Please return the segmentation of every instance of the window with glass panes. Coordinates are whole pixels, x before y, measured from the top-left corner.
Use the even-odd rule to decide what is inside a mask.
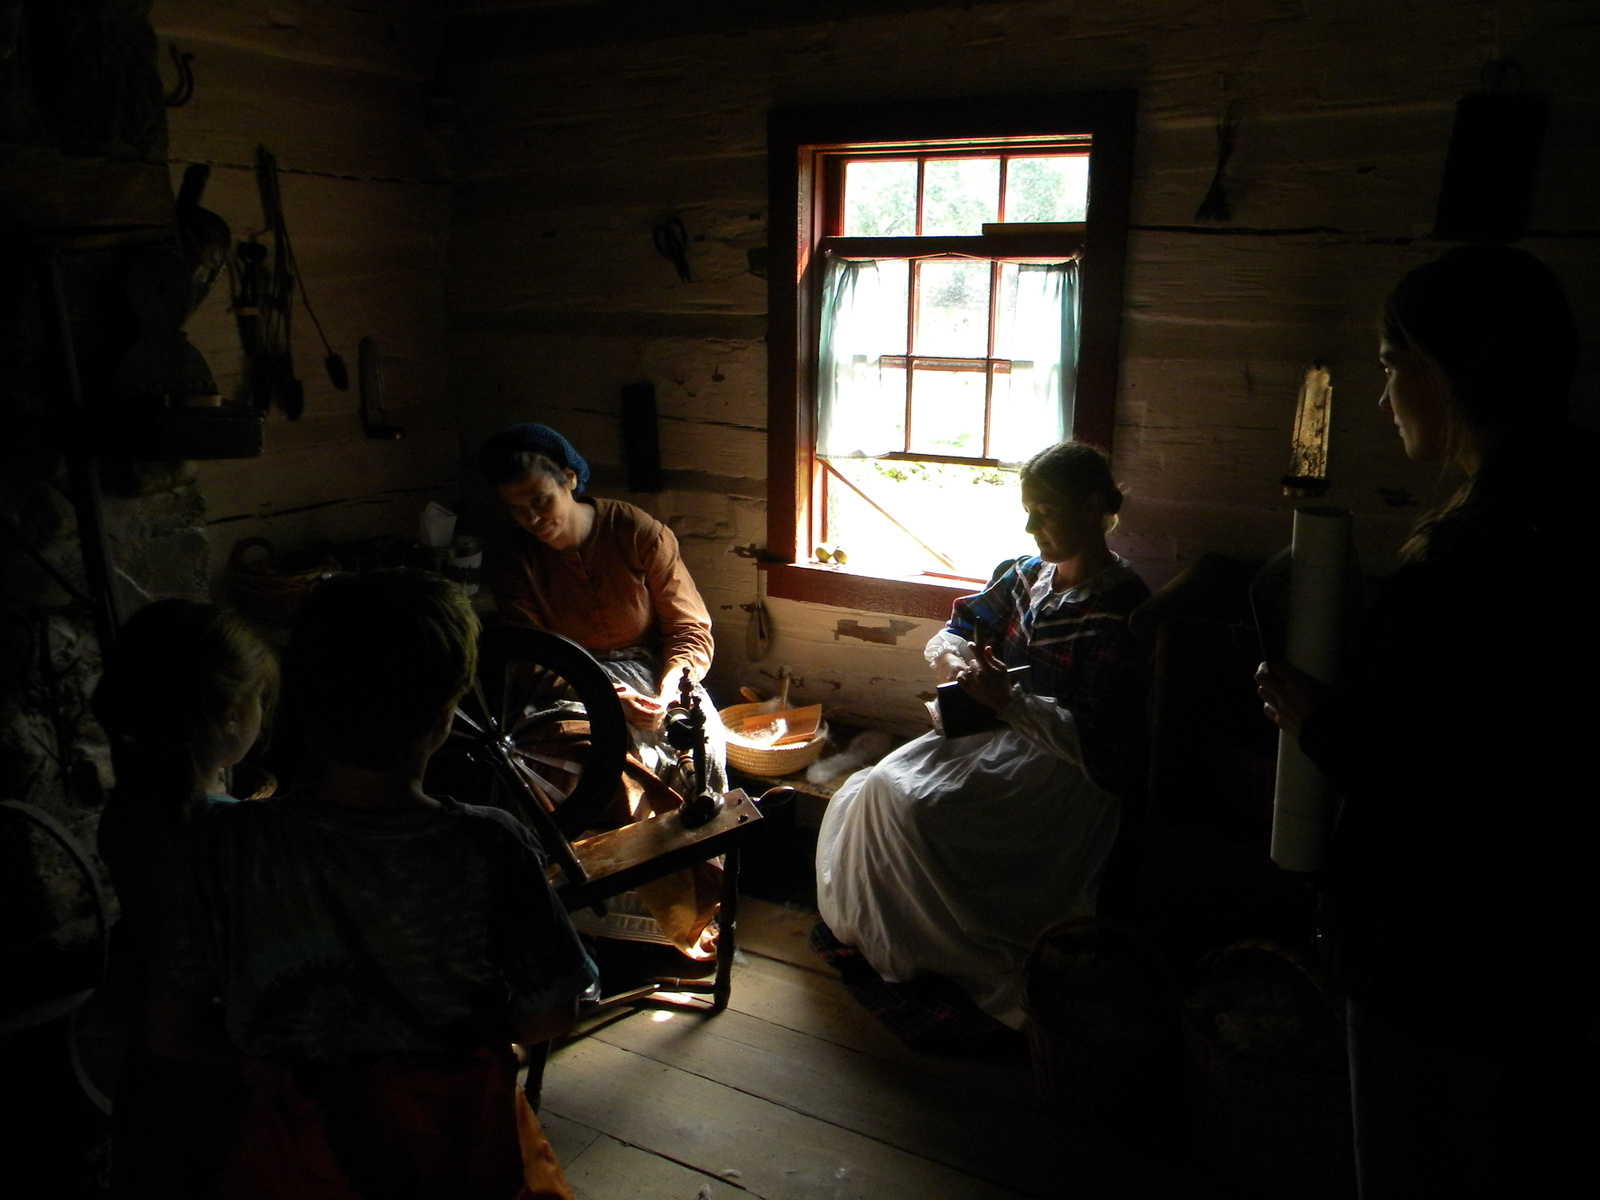
[[[942,620],[1002,556],[1026,552],[1015,477],[1016,463],[1065,434],[1112,449],[1137,95],[1115,91],[776,109],[769,114],[768,467],[767,542],[761,565],[772,597]],[[844,548],[849,564],[820,560],[817,549]]]
[[[1077,260],[1083,244],[1089,157],[1086,138],[1064,138],[1021,146],[845,149],[826,156],[816,359],[818,403],[813,541],[827,549],[845,548],[849,561],[885,573],[986,577],[1000,549],[1027,550],[1018,513],[1016,470],[1021,461],[1070,432],[1077,348]]]

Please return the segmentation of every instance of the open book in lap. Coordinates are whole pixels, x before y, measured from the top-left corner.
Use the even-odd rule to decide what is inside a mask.
[[[947,738],[956,738],[1000,728],[1005,723],[998,713],[962,690],[958,682],[952,681],[936,686],[936,700],[926,703],[934,729]],[[1024,682],[1031,669],[1028,665],[1008,668],[1007,675],[1012,684]]]

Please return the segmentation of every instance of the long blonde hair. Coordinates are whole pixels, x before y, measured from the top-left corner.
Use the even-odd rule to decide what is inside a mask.
[[[91,706],[110,742],[118,791],[160,807],[174,824],[187,819],[203,801],[210,749],[216,745],[230,708],[260,695],[264,714],[272,713],[280,680],[274,652],[244,618],[225,608],[179,599],[165,599],[144,606],[126,622],[105,660]]]
[[[1383,335],[1392,347],[1415,355],[1444,379],[1449,403],[1446,431],[1447,466],[1460,463],[1467,469],[1467,480],[1448,500],[1422,517],[1401,552],[1405,559],[1429,558],[1448,545],[1452,535],[1519,499],[1540,448],[1548,447],[1566,425],[1566,397],[1576,371],[1579,333],[1562,286],[1547,266],[1524,251],[1505,246],[1459,247],[1405,274],[1386,298],[1382,320]]]

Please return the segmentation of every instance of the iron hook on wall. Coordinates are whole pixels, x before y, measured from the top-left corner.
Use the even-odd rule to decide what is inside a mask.
[[[165,102],[168,107],[178,107],[186,105],[193,97],[195,85],[192,63],[196,56],[191,52],[184,52],[174,43],[169,43],[169,52],[177,72],[178,79],[173,89],[166,94]]]
[[[688,236],[682,221],[674,215],[657,223],[652,232],[653,241],[657,251],[674,265],[680,279],[685,282],[691,281],[691,274],[687,258]]]

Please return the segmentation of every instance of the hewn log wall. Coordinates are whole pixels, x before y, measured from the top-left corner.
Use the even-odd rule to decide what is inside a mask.
[[[458,446],[446,388],[444,265],[448,230],[449,172],[430,122],[428,91],[439,49],[436,6],[424,0],[156,0],[152,12],[167,80],[177,84],[169,46],[193,55],[194,99],[168,111],[174,188],[189,162],[207,162],[214,169],[202,204],[226,219],[236,239],[263,229],[253,163],[257,144],[278,157],[284,214],[309,299],[352,379],[349,392],[336,391],[322,365],[325,351],[303,306],[293,312],[294,362],[307,394],[304,417],[292,423],[275,409],[268,416],[265,451],[259,459],[207,461],[200,472],[212,545],[212,569],[219,584],[233,544],[247,537],[264,537],[285,551],[382,535],[415,536],[417,513],[429,498],[453,502]],[[242,355],[223,280],[188,326],[227,394],[238,390]],[[356,345],[365,336],[379,343],[390,418],[407,431],[399,441],[368,439],[357,416]]]
[[[1336,386],[1330,502],[1355,509],[1365,566],[1381,574],[1417,509],[1389,507],[1379,489],[1426,499],[1436,491],[1436,472],[1407,464],[1377,404],[1374,311],[1389,282],[1442,247],[1428,239],[1456,99],[1477,89],[1484,62],[1508,55],[1555,105],[1528,248],[1553,263],[1572,289],[1586,330],[1600,328],[1594,182],[1600,178],[1600,31],[1594,6],[1574,0],[1492,6],[1448,0],[1304,3],[1299,0],[1137,0],[1109,5],[1057,0],[1003,3],[515,4],[458,4],[445,87],[457,97],[457,192],[452,242],[453,385],[468,446],[505,421],[539,418],[564,428],[620,486],[619,385],[640,378],[656,383],[668,492],[632,498],[673,525],[716,616],[722,689],[792,663],[809,698],[914,721],[914,694],[928,685],[918,650],[933,626],[924,620],[886,646],[841,634],[841,621],[887,629],[891,618],[774,601],[775,652],[760,668],[744,661],[742,609],[755,587],[751,561],[732,552],[764,537],[764,283],[749,272],[748,251],[790,233],[765,227],[764,113],[773,105],[1130,87],[1140,89],[1139,146],[1115,460],[1131,497],[1116,544],[1156,583],[1207,549],[1263,557],[1287,541],[1290,504],[1279,495],[1299,377],[1312,361],[1329,365]],[[1216,122],[1230,104],[1241,123],[1227,181],[1234,219],[1222,225],[1194,219],[1216,164]],[[693,282],[682,282],[651,246],[651,224],[671,212],[690,230]],[[1590,397],[1599,373],[1591,345],[1583,378]],[[468,485],[473,514],[486,499]]]

